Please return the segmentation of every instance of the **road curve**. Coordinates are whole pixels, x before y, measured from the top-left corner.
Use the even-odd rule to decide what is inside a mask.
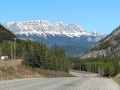
[[[80,75],[77,73],[75,74],[80,77],[68,77],[52,78],[32,78],[24,79],[20,79],[5,81],[1,81],[0,84],[0,90],[77,90],[82,84],[90,79],[90,77],[86,76]]]
[[[69,72],[72,74],[77,76],[79,77],[67,77],[51,78],[34,78],[22,79],[18,79],[6,81],[0,81],[0,90],[120,90],[120,88],[112,79],[98,78],[94,78],[90,76],[89,78],[89,76],[74,72]]]

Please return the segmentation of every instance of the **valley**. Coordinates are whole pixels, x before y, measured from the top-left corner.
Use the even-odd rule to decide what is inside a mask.
[[[7,64],[3,65],[1,61],[1,65],[0,69],[1,75],[1,80],[15,79],[22,78],[34,78],[53,77],[64,77],[59,79],[57,81],[66,80],[69,78],[63,78],[66,77],[70,77],[70,81],[66,82],[62,82],[56,85],[58,85],[58,87],[54,87],[54,82],[58,82],[55,80],[53,80],[53,84],[49,85],[51,86],[40,88],[42,89],[46,89],[47,90],[49,88],[53,89],[53,87],[56,89],[61,89],[60,86],[64,85],[62,84],[61,83],[65,83],[66,85],[61,88],[69,89],[71,88],[72,90],[77,89],[79,90],[79,88],[84,90],[86,88],[89,90],[90,88],[94,90],[97,88],[97,89],[101,89],[102,86],[99,87],[98,84],[101,83],[102,83],[106,85],[102,87],[106,90],[107,90],[106,86],[108,87],[111,83],[105,84],[107,82],[110,82],[114,85],[111,87],[111,90],[113,90],[113,87],[115,86],[116,90],[119,90],[119,86],[110,79],[110,80],[105,79],[97,78],[94,77],[95,74],[99,74],[101,78],[102,77],[115,77],[120,72],[119,63],[119,55],[116,54],[117,57],[109,58],[104,55],[100,55],[99,53],[92,56],[88,55],[89,52],[92,51],[96,52],[98,50],[103,51],[107,48],[112,48],[113,45],[114,49],[119,43],[120,42],[116,43],[118,39],[119,41],[119,36],[112,37],[115,32],[119,32],[119,27],[112,32],[112,33],[105,37],[105,35],[100,35],[100,34],[96,32],[92,33],[88,33],[82,29],[83,35],[79,34],[77,35],[79,36],[74,36],[73,33],[77,33],[72,31],[72,32],[69,36],[68,32],[67,35],[57,34],[56,36],[56,32],[52,35],[48,35],[47,36],[48,32],[41,36],[42,34],[38,35],[32,34],[30,35],[25,33],[26,30],[19,31],[25,34],[18,35],[18,31],[17,32],[16,36],[10,31],[1,25],[1,29],[5,31],[1,31],[1,34],[5,32],[7,34],[13,37],[13,38],[18,36],[21,39],[17,39],[16,42],[11,39],[11,41],[7,41],[6,39],[10,37],[5,37],[6,41],[5,41],[1,40],[0,47],[1,48],[0,52],[1,56],[4,55],[10,55],[9,59],[16,58],[12,56],[14,55],[18,59],[22,59],[21,63],[18,66],[17,64],[12,66],[6,66]],[[13,89],[26,89],[26,86],[18,86],[16,83],[15,87],[17,88],[11,87]],[[82,71],[80,72],[85,72],[88,74],[84,74],[73,72],[71,72],[70,69]],[[73,84],[74,81],[76,82],[75,86],[73,85],[73,87],[65,86],[68,84]],[[76,29],[76,25],[71,25],[71,24],[67,26],[73,27]],[[79,81],[78,78],[72,76],[74,75],[82,78],[79,79],[83,81]],[[95,80],[97,84],[94,83],[93,82],[93,86],[88,86]],[[18,26],[22,24],[17,23],[13,24]],[[28,86],[32,85],[30,83],[26,83],[27,87]],[[39,88],[41,87],[36,86],[39,83],[35,83],[34,87],[35,86]],[[89,73],[91,73],[90,72],[94,73],[92,77]],[[11,59],[10,61],[6,61],[6,62],[10,62],[9,65],[12,61]],[[110,38],[110,43],[113,42],[112,44],[109,44],[109,40]],[[17,48],[15,52],[15,44]],[[87,58],[83,58],[86,54]],[[102,45],[97,47],[96,48],[97,45]],[[112,52],[111,49],[110,50],[106,50]],[[111,40],[116,40],[115,42]],[[102,80],[104,82],[99,82]],[[100,52],[104,54],[106,53]],[[3,38],[3,37],[2,35],[1,38]],[[15,26],[10,26],[13,27]],[[24,79],[23,80],[24,83]]]
[[[82,55],[93,45],[98,41],[105,37],[107,35],[102,35],[98,32],[97,31],[89,32],[86,31],[78,25],[74,24],[65,24],[62,22],[52,22],[45,20],[30,20],[32,21],[15,22],[9,22],[5,24],[4,25],[4,26],[15,34],[18,38],[23,39],[29,39],[35,41],[39,41],[48,44],[49,47],[53,46],[55,43],[63,49],[64,49],[67,55],[71,57],[78,57]],[[79,48],[79,52],[78,50],[74,50],[71,48]],[[67,49],[70,48],[72,49]]]
[[[0,8],[0,90],[120,90],[120,20],[120,0],[58,0],[0,0],[1,5]]]

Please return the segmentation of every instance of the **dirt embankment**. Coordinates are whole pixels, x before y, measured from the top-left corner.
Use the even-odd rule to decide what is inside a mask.
[[[41,75],[32,69],[29,68],[25,66],[21,65],[22,60],[14,60],[2,61],[1,59],[0,64],[0,80],[7,80],[11,79],[26,78],[31,78],[31,77],[35,78],[36,76],[36,78],[41,77],[43,76]]]

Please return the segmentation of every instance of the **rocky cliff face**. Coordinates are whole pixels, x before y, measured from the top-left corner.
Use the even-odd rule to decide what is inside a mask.
[[[120,26],[119,26],[114,30],[112,30],[114,31],[103,39],[101,40],[96,44],[85,54],[81,57],[80,56],[81,59],[92,58],[116,58],[120,57]]]

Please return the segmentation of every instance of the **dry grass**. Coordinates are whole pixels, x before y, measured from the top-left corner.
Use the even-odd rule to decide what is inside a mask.
[[[46,77],[72,77],[74,76],[66,72],[62,71],[58,71],[48,70],[41,69],[37,69],[35,70],[43,76]]]
[[[73,76],[68,73],[61,71],[46,70],[42,69],[34,68],[29,68],[25,66],[21,65],[22,60],[9,60],[7,61],[0,61],[0,80],[7,80],[11,79],[26,78],[34,78],[49,77],[68,77]]]
[[[119,74],[112,79],[119,84],[117,85],[120,85],[120,74]]]
[[[19,65],[15,66],[0,66],[0,80],[6,80],[11,79],[24,78],[38,78],[43,77],[43,76],[35,71],[34,70],[22,65]]]
[[[1,60],[0,63],[0,80],[16,79],[19,78],[28,78],[33,77],[31,78],[38,77],[43,77],[35,71],[25,66],[21,65],[22,60],[6,60],[8,61],[3,60],[5,61]]]
[[[23,60],[19,59],[17,60],[0,60],[0,66],[15,66],[20,65]]]

